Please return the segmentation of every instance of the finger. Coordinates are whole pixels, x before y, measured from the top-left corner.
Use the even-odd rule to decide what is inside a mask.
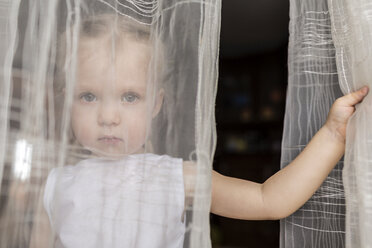
[[[358,103],[363,100],[364,97],[368,94],[369,88],[366,86],[365,86],[360,89],[344,96],[339,99],[342,100],[343,103],[349,106],[352,106]]]

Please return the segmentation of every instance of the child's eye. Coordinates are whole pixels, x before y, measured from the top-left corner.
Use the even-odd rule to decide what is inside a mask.
[[[94,94],[90,93],[84,93],[79,96],[80,99],[85,101],[86,102],[92,102],[96,100],[96,96]]]
[[[121,101],[129,103],[133,103],[137,101],[137,100],[141,98],[137,95],[138,94],[131,92],[127,92],[129,93],[124,93],[121,98]]]

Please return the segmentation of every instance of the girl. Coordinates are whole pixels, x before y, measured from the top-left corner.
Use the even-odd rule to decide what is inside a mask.
[[[71,140],[97,158],[81,160],[73,166],[66,166],[51,171],[46,184],[43,203],[45,210],[40,212],[43,220],[34,226],[32,241],[32,247],[45,247],[52,245],[59,247],[183,247],[185,231],[184,214],[185,207],[192,204],[194,185],[191,179],[195,176],[195,163],[164,155],[156,155],[148,151],[149,132],[153,118],[157,118],[167,94],[167,86],[157,82],[162,80],[156,77],[150,82],[148,72],[153,53],[150,43],[150,33],[148,29],[127,18],[121,17],[102,16],[93,20],[82,20],[78,45],[76,80],[71,100]],[[211,213],[233,218],[257,220],[285,218],[304,204],[318,188],[344,153],[346,124],[354,110],[354,106],[368,94],[368,88],[364,88],[338,99],[331,108],[327,121],[299,156],[289,165],[271,177],[263,184],[227,177],[212,171],[212,196]],[[164,61],[156,61],[155,75],[162,74],[166,66]],[[56,87],[65,93],[61,95],[66,99],[67,85]],[[55,237],[52,244],[48,244],[48,237],[53,234],[47,230],[52,230]]]

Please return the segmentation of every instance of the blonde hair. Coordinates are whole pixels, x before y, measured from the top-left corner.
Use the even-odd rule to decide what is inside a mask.
[[[137,22],[131,18],[124,16],[111,15],[105,14],[107,15],[100,15],[83,19],[80,23],[78,35],[79,43],[92,39],[104,38],[106,37],[115,44],[116,48],[120,48],[124,41],[130,39],[150,45],[150,39],[151,35],[149,26]],[[71,32],[75,27],[73,24],[69,29],[62,33],[58,40],[57,49],[56,70],[55,74],[56,78],[55,84],[57,91],[62,92],[65,87],[65,67],[67,55],[66,43],[67,37],[67,32]]]

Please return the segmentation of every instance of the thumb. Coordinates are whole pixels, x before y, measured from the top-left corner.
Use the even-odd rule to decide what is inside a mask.
[[[368,86],[364,86],[358,90],[346,95],[340,98],[343,99],[344,104],[348,105],[349,106],[353,106],[358,103],[362,101],[364,97],[368,94],[369,90]]]

